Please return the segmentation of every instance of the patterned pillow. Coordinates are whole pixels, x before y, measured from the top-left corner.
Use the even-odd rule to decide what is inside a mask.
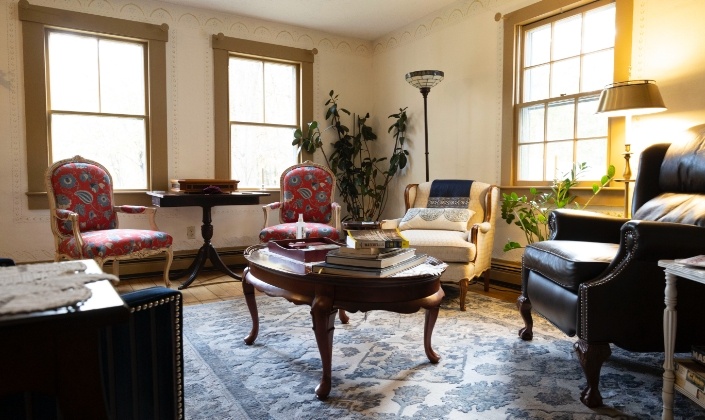
[[[410,208],[400,222],[399,227],[400,230],[418,229],[437,230],[466,231],[468,220],[476,213],[470,209],[450,208]]]

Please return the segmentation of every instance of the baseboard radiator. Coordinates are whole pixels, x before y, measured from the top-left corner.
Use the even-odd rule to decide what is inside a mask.
[[[490,276],[491,278],[491,283],[493,283],[511,288],[521,289],[521,263],[519,262],[495,259],[492,259]]]

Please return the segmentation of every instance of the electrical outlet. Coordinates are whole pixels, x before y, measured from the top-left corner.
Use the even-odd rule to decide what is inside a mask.
[[[186,236],[187,234],[187,239],[195,239],[195,226],[188,226]]]

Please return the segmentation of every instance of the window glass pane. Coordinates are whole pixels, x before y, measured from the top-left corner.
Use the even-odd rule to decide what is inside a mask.
[[[576,56],[580,54],[581,42],[582,15],[579,14],[574,16],[557,21],[554,25],[553,44],[553,60],[559,60],[564,58]]]
[[[547,24],[540,27],[527,31],[526,37],[525,56],[525,61],[524,65],[527,67],[549,62],[550,58],[551,36],[551,24]]]
[[[609,49],[600,52],[589,54],[583,56],[583,70],[582,68],[581,92],[589,92],[603,89],[607,84],[611,83],[613,79],[614,57],[614,49]]]
[[[97,38],[57,32],[50,32],[48,38],[48,54],[50,106],[53,109],[72,111],[99,112],[98,71],[98,49]]]
[[[553,67],[551,73],[551,92],[550,96],[554,98],[563,95],[568,95],[578,93],[580,84],[580,57],[554,62]]]
[[[520,118],[521,124],[519,134],[519,143],[536,142],[541,142],[544,138],[544,124],[545,106],[542,104],[522,108]]]
[[[567,17],[560,14],[549,17],[524,32],[520,79],[521,95],[516,123],[517,141],[517,156],[516,167],[517,181],[549,181],[571,170],[573,163],[587,161],[588,156],[600,165],[596,172],[602,175],[607,161],[607,118],[595,114],[598,98],[597,92],[613,81],[614,63],[615,15],[615,3],[603,6],[587,5],[577,10],[577,14]],[[579,152],[578,143],[582,146]],[[581,158],[576,157],[580,152]]]
[[[607,136],[608,122],[605,116],[600,114],[596,114],[597,107],[599,100],[599,96],[589,97],[578,99],[577,124],[577,137],[580,138]]]
[[[106,167],[113,177],[115,189],[147,189],[147,160],[145,130],[145,118],[132,118],[74,115],[55,114],[51,118],[52,162],[72,157],[78,154],[86,158],[99,162]]]
[[[271,124],[284,124],[295,125],[297,119],[296,110],[297,66],[289,64],[271,63],[265,63],[264,69],[265,85],[265,122]]]
[[[546,137],[547,141],[574,139],[574,102],[572,99],[567,101],[562,101],[552,102],[548,104]]]
[[[594,139],[578,141],[576,147],[576,162],[586,162],[588,167],[581,177],[581,181],[596,181],[606,174],[608,165],[606,152],[607,148],[607,138]]]
[[[231,57],[229,61],[229,98],[230,120],[242,122],[255,122],[260,123],[264,122],[264,95],[263,62],[259,60],[246,59],[237,57]]]
[[[291,146],[293,127],[268,127],[231,124],[231,140],[232,144],[231,151],[231,174],[233,178],[240,181],[239,187],[248,188],[260,188],[264,183],[264,187],[278,187],[280,174],[288,167],[296,163],[297,159],[296,147]]]
[[[140,43],[101,39],[99,43],[100,57],[100,90],[101,112],[119,114],[145,115],[145,86],[144,77],[145,73],[144,60],[144,45]]]
[[[545,99],[549,97],[549,77],[550,65],[544,65],[527,69],[524,72],[523,87],[524,85],[524,95],[523,102],[529,102],[531,101]]]
[[[571,171],[573,164],[573,141],[563,141],[561,142],[546,143],[546,180],[562,179]]]
[[[543,181],[544,179],[543,173],[544,169],[544,156],[543,152],[544,148],[544,143],[538,143],[540,144],[521,145],[519,146],[518,155],[518,180],[523,181]]]
[[[615,5],[613,3],[585,13],[583,43],[583,54],[601,49],[610,48],[614,47],[615,33]]]

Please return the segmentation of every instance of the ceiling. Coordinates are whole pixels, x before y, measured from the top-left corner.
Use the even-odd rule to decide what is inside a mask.
[[[458,0],[162,0],[169,3],[206,9],[318,30],[342,36],[372,41],[386,34],[403,27]]]

